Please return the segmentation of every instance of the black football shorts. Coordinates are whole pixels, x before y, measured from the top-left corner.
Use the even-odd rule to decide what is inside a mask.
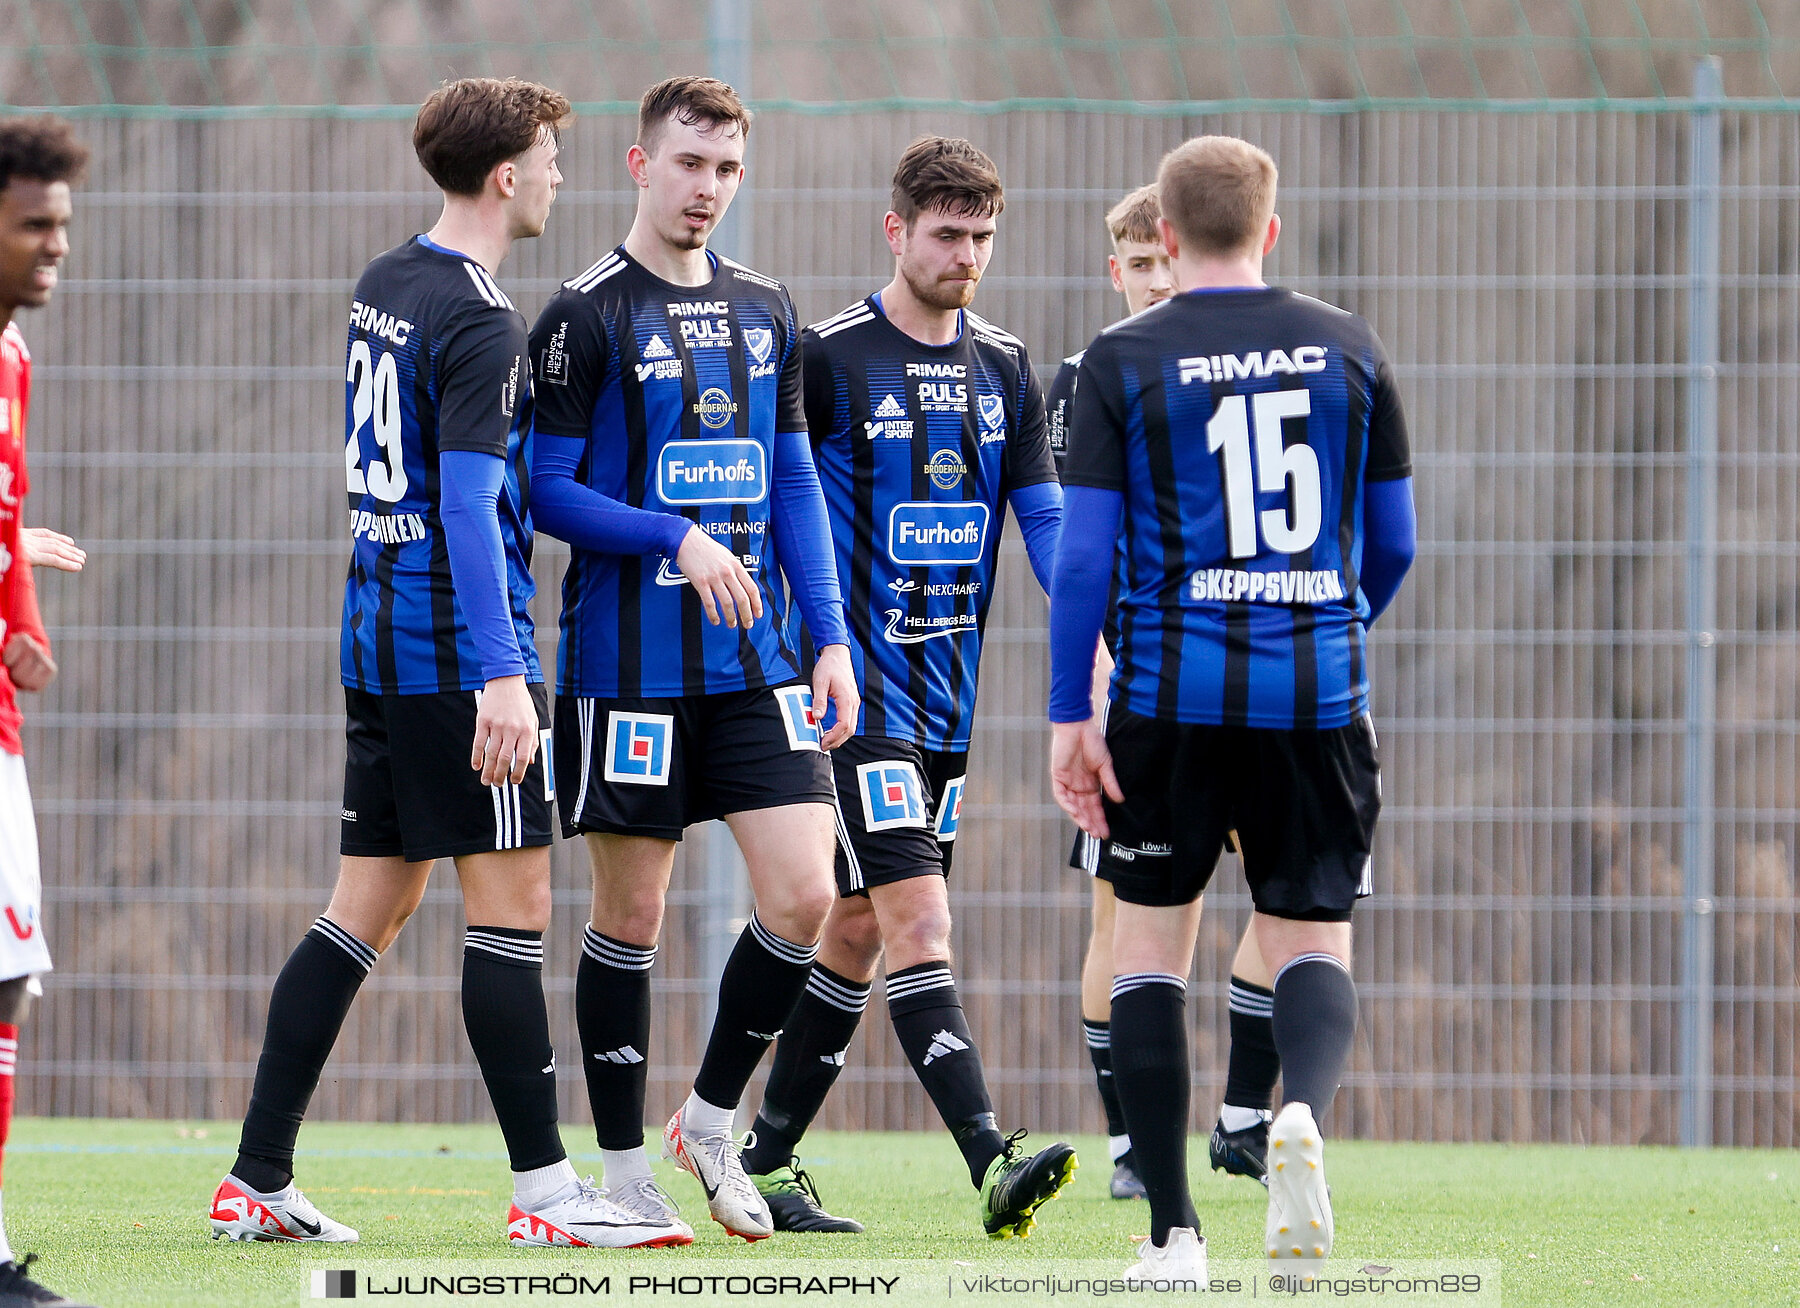
[[[688,826],[732,814],[806,802],[833,803],[831,761],[820,745],[821,732],[813,717],[811,685],[798,681],[778,686],[683,697],[605,699],[559,696],[556,704],[557,800],[565,836],[586,832],[617,833],[679,841]]]
[[[1206,888],[1229,832],[1235,828],[1254,905],[1263,914],[1296,920],[1349,921],[1354,900],[1367,894],[1370,847],[1381,802],[1375,735],[1367,715],[1338,729],[1287,730],[1188,724],[1141,716],[1114,706],[1107,728],[1107,741],[1125,803],[1104,802],[1110,836],[1101,846],[1098,875],[1111,883],[1120,901],[1155,906],[1190,904]]]
[[[470,764],[478,696],[474,691],[382,695],[346,687],[346,756],[339,850],[347,856],[404,858],[413,861],[551,844],[552,785],[548,693],[541,682],[530,687],[538,718],[540,747],[521,783],[486,787]]]
[[[869,887],[927,875],[947,876],[962,809],[967,767],[967,751],[946,752],[923,749],[914,742],[888,737],[854,736],[833,752],[838,808],[837,878],[840,896],[866,895]]]

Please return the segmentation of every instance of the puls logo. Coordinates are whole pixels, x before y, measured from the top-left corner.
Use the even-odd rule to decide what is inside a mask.
[[[604,775],[607,781],[664,786],[669,785],[673,726],[673,715],[631,714],[614,711],[609,713],[606,744]]]

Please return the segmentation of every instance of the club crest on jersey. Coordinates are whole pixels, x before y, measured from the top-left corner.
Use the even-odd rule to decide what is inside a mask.
[[[605,780],[616,782],[665,786],[669,784],[673,715],[633,714],[609,712],[604,771]]]
[[[821,734],[814,712],[811,687],[804,685],[776,687],[773,692],[780,710],[791,750],[822,751]]]
[[[922,788],[915,768],[910,762],[892,761],[862,764],[857,767],[858,780],[866,830],[870,832],[927,825]]]
[[[966,774],[947,783],[940,801],[933,828],[934,834],[940,843],[950,843],[956,838],[963,801],[966,779]]]
[[[768,364],[773,349],[774,335],[771,328],[744,328],[743,333],[744,345],[755,364]]]
[[[1003,396],[982,394],[978,398],[978,413],[981,442],[986,443],[1004,438],[1005,417],[1004,400]]]
[[[715,430],[726,426],[738,410],[738,405],[725,391],[717,387],[710,387],[702,393],[693,406],[693,412],[699,417],[702,424]]]
[[[943,490],[954,490],[961,482],[963,477],[969,470],[957,451],[939,448],[922,468],[934,485]]]
[[[902,502],[895,505],[890,514],[888,549],[891,560],[902,566],[976,566],[984,555],[985,537],[990,515],[987,504],[975,501],[954,503]]]
[[[664,504],[681,507],[706,504],[751,504],[761,502],[768,493],[766,455],[761,443],[746,439],[672,441],[663,446],[657,461],[657,495]]]

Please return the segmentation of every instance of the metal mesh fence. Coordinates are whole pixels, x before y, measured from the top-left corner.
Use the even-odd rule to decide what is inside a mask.
[[[533,76],[586,103],[634,101],[648,81],[715,63],[722,39],[738,46],[742,68],[764,103],[895,105],[911,102],[1398,101],[1606,101],[1683,99],[1696,59],[1721,59],[1727,93],[1739,99],[1791,100],[1800,95],[1800,0],[1080,0],[730,0],[660,6],[640,0],[539,0],[527,5],[468,0],[0,0],[0,101],[34,105],[291,106],[414,104],[444,77],[489,73]]]
[[[1796,782],[1800,780],[1800,114],[1726,112],[1720,186],[1717,525],[1716,895],[1699,917],[1683,892],[1688,394],[1700,366],[1687,355],[1691,117],[1673,112],[1249,112],[1206,116],[948,111],[762,115],[753,138],[737,253],[788,282],[809,321],[835,311],[886,277],[878,226],[893,158],[918,131],[964,133],[992,152],[1012,186],[981,308],[1051,365],[1115,316],[1101,213],[1186,135],[1222,129],[1265,143],[1282,165],[1284,233],[1270,275],[1369,316],[1393,353],[1417,448],[1420,563],[1371,645],[1387,790],[1374,898],[1359,915],[1360,1036],[1334,1131],[1378,1137],[1672,1142],[1677,1136],[1679,957],[1684,923],[1713,933],[1710,1134],[1726,1144],[1796,1144]],[[39,576],[63,676],[27,717],[58,973],[31,1034],[22,1104],[41,1113],[235,1118],[246,1100],[271,976],[326,897],[333,874],[342,729],[334,647],[345,548],[340,527],[342,313],[361,265],[436,215],[401,122],[301,117],[239,121],[117,118],[86,124],[97,155],[57,303],[22,320],[37,359],[31,519],[75,533],[92,552],[85,576]],[[1010,541],[992,622],[953,895],[963,990],[1005,1121],[1047,1129],[1100,1128],[1077,1012],[1087,893],[1044,779],[1045,610],[1016,541]],[[483,1121],[489,1112],[458,1016],[461,909],[447,868],[355,1007],[314,1109],[318,1117]],[[634,200],[621,165],[631,120],[599,114],[565,136],[565,184],[546,237],[519,246],[501,278],[530,317],[556,284],[624,234]],[[697,1062],[707,1009],[701,836],[684,846],[657,978],[651,1111],[671,1109]],[[1250,905],[1230,859],[1208,897],[1192,1011],[1198,1125],[1223,1085],[1228,959]],[[875,1004],[824,1123],[925,1128],[935,1119]],[[558,1048],[575,1049],[571,992],[586,901],[584,856],[559,845],[547,979]],[[563,552],[544,543],[537,617],[549,653]],[[578,1076],[563,1083],[565,1119],[588,1120]]]

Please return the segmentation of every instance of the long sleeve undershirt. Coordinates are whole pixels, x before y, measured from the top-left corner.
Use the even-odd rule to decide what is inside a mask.
[[[500,456],[476,451],[448,450],[440,454],[440,514],[457,599],[464,610],[484,681],[525,674],[528,670],[513,624],[509,580],[497,509],[506,464]]]

